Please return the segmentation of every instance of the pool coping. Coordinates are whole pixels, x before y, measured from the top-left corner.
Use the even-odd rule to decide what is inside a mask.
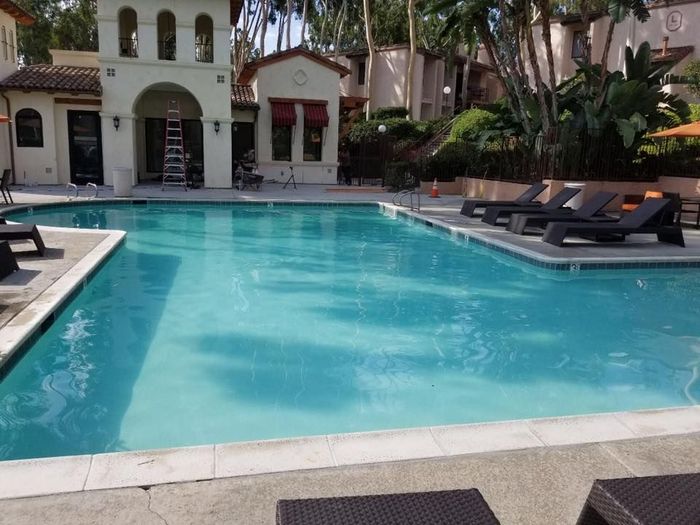
[[[0,461],[0,500],[77,492],[134,487],[148,488],[154,485],[199,481],[286,472],[424,459],[441,459],[479,453],[500,452],[597,443],[664,436],[697,434],[700,444],[700,405],[686,407],[459,425],[434,426],[367,432],[337,434],[173,448],[8,461]]]
[[[93,490],[134,487],[301,470],[430,458],[445,458],[467,454],[593,443],[658,436],[700,433],[700,405],[683,407],[456,425],[434,426],[197,446],[7,461],[0,461],[0,500]],[[59,314],[80,291],[124,241],[127,232],[112,230],[101,230],[107,237],[27,307],[40,303],[33,322],[11,327],[17,316],[0,330],[0,337],[5,337],[9,326],[13,351],[0,351],[0,378],[3,364],[8,364],[13,356],[33,343],[47,320]],[[378,206],[381,211],[404,215],[427,225],[473,240],[484,237],[476,232],[466,232],[442,221],[387,204],[374,202],[316,202],[283,200],[271,202],[287,205]],[[189,203],[181,200],[130,199],[15,206],[5,211],[16,211],[42,207],[62,207],[68,204],[90,205],[100,203],[142,204],[138,201]],[[270,201],[199,201],[195,204],[264,205]],[[81,230],[50,227],[54,229],[78,234]],[[504,244],[487,238],[488,246]]]

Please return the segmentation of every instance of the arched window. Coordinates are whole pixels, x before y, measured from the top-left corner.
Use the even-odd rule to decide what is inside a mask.
[[[137,14],[135,10],[127,7],[122,9],[119,13],[119,53],[121,57],[127,57],[134,58],[138,57],[138,25]]]
[[[26,108],[16,112],[15,122],[18,147],[34,147],[39,148],[43,147],[43,128],[41,115],[35,110]]]
[[[158,41],[158,58],[161,60],[176,60],[177,45],[176,42],[176,19],[173,13],[169,11],[164,11],[159,14],[157,19]]]
[[[196,37],[195,48],[195,58],[197,62],[213,62],[213,20],[207,15],[199,15],[195,22],[195,33]]]

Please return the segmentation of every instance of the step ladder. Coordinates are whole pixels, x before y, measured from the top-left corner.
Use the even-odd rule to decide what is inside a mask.
[[[181,186],[187,191],[186,169],[182,125],[178,100],[168,100],[164,150],[163,176],[162,179],[162,190],[165,190],[166,186]]]

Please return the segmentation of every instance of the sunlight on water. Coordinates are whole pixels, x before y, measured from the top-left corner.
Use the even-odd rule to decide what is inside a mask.
[[[697,270],[642,270],[611,272],[546,272],[432,230],[381,214],[372,207],[217,206],[168,204],[95,206],[38,210],[25,220],[50,225],[123,229],[130,232],[126,243],[0,383],[0,459],[7,459],[165,447],[318,434],[689,405],[700,400],[700,281]]]

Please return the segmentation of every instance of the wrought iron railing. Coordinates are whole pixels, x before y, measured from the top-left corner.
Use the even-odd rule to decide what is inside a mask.
[[[119,38],[119,53],[121,57],[138,58],[138,40],[131,38]]]
[[[195,43],[195,58],[197,62],[212,63],[213,61],[213,44],[209,43]]]
[[[175,40],[167,40],[163,41],[158,41],[158,56],[159,60],[165,60],[172,61],[176,60],[176,56],[177,48]]]

